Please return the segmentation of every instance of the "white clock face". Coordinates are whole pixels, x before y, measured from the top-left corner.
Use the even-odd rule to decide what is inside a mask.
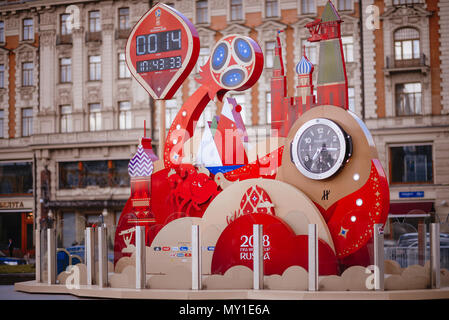
[[[334,122],[328,119],[322,118],[307,121],[297,132],[293,140],[291,147],[291,153],[292,159],[299,171],[304,175],[309,178],[317,180],[325,179],[335,174],[341,167],[347,155],[347,144],[346,133]]]

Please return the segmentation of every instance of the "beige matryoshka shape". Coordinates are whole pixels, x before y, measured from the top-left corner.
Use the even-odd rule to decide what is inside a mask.
[[[332,204],[359,189],[365,184],[369,177],[371,169],[371,159],[377,158],[377,152],[372,138],[365,124],[354,114],[339,107],[333,106],[319,106],[311,109],[306,112],[295,122],[290,131],[284,149],[282,157],[282,164],[278,171],[276,179],[285,182],[294,186],[305,193],[312,200],[327,210]],[[306,177],[297,169],[291,158],[291,144],[299,128],[306,122],[316,118],[325,118],[333,121],[342,127],[345,132],[350,135],[352,139],[353,149],[352,155],[344,167],[332,176],[323,180],[314,180]],[[326,193],[326,197],[322,196]]]

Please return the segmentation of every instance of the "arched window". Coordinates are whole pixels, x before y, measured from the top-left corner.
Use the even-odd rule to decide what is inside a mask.
[[[419,34],[418,30],[413,28],[405,27],[401,28],[394,32],[395,60],[403,60],[420,59],[420,47]]]

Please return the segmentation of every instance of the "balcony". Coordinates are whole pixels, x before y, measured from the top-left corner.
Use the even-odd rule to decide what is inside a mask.
[[[405,59],[397,60],[394,55],[386,56],[386,62],[384,70],[385,75],[389,76],[394,73],[412,72],[417,71],[421,72],[421,73],[425,74],[429,71],[430,67],[426,63],[427,58],[425,54],[420,54],[420,57],[415,59]]]
[[[131,31],[131,29],[119,29],[115,31],[115,39],[126,39],[128,38]]]
[[[57,35],[56,38],[56,45],[72,44],[72,36],[71,34],[67,34],[65,35]]]
[[[101,31],[97,32],[88,32],[85,34],[85,38],[86,42],[101,42],[102,40],[102,35]]]

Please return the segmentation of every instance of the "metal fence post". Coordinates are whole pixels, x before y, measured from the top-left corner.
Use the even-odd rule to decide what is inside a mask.
[[[136,289],[145,289],[146,285],[146,257],[145,234],[145,226],[136,226],[136,283]]]
[[[440,227],[439,223],[432,223],[430,230],[430,243],[431,263],[430,267],[431,277],[431,289],[440,289]]]
[[[309,277],[308,282],[308,287],[309,291],[318,291],[319,289],[318,277],[319,273],[318,252],[318,246],[317,225],[315,224],[309,224],[308,231],[308,273]]]
[[[108,263],[107,248],[108,250],[107,243],[107,228],[103,226],[98,228],[98,250],[99,270],[98,285],[101,287],[107,287],[108,283]]]
[[[258,290],[263,289],[264,277],[263,253],[263,225],[255,224],[253,226],[253,289]]]
[[[375,224],[374,227],[374,266],[375,264],[374,273],[374,289],[380,291],[384,291],[384,233],[382,224]]]
[[[55,229],[51,228],[47,228],[47,255],[48,261],[47,259],[48,271],[48,284],[56,284],[56,238]]]
[[[201,265],[201,255],[200,236],[199,225],[192,225],[191,246],[192,244],[192,290],[202,290]]]

